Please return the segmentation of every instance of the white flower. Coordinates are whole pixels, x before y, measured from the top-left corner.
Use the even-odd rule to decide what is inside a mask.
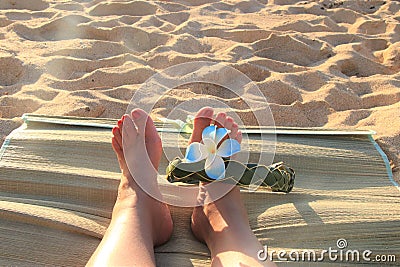
[[[228,134],[228,130],[225,128],[218,128],[214,125],[210,125],[203,130],[202,135],[202,143],[196,142],[191,143],[186,150],[185,161],[191,163],[197,162],[206,159],[205,166],[205,171],[209,178],[216,179],[220,179],[225,177],[225,165],[222,157],[229,157],[236,153],[240,151],[240,145],[238,141],[233,139],[227,139],[218,147],[218,145],[224,137]]]

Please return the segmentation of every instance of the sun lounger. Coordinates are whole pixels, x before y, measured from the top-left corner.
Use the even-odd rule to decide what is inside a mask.
[[[100,242],[109,222],[119,180],[119,170],[117,161],[110,144],[112,127],[117,120],[29,115],[24,115],[25,124],[9,135],[0,152],[0,265],[52,265],[79,266],[85,264]],[[243,190],[243,196],[252,228],[262,244],[267,244],[269,250],[301,251],[314,250],[319,256],[323,249],[333,248],[340,251],[337,241],[344,238],[348,245],[341,250],[371,250],[373,255],[395,255],[400,262],[400,208],[399,187],[393,180],[387,159],[368,131],[343,131],[311,129],[277,128],[275,132],[277,137],[276,151],[274,161],[283,161],[296,170],[296,179],[293,191],[288,194],[271,192],[263,190],[253,193]],[[209,266],[210,262],[208,248],[194,238],[190,230],[191,208],[171,207],[175,226],[171,241],[155,249],[158,266]],[[253,156],[257,157],[257,141],[260,129],[248,129],[247,134],[250,140],[248,148]],[[163,135],[165,147],[177,145],[168,141],[168,135],[176,134],[172,130],[157,124]],[[303,265],[339,264],[340,260],[330,261],[327,254],[322,262],[308,262]],[[300,264],[289,260],[285,265]],[[360,263],[376,264],[376,262],[366,262],[360,259]],[[164,158],[161,169],[168,165]],[[271,134],[271,129],[261,129]],[[273,259],[278,262],[276,253]]]

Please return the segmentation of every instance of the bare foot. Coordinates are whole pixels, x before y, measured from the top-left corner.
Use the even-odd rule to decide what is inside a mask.
[[[219,199],[203,206],[194,207],[191,226],[192,231],[198,240],[205,242],[210,250],[212,259],[212,266],[261,266],[261,263],[257,261],[257,253],[262,247],[250,228],[246,210],[242,201],[239,188],[235,185],[226,195]],[[208,126],[213,122],[219,127],[224,127],[230,130],[229,138],[235,139],[240,143],[242,140],[242,134],[237,125],[232,118],[223,113],[218,113],[214,121],[212,108],[203,108],[197,114],[194,120],[194,130],[190,142],[199,142],[201,139],[201,134],[204,128]],[[199,194],[203,195],[202,198],[212,197],[213,192],[205,188],[203,183],[199,185]],[[228,185],[220,184],[213,189],[217,190]]]
[[[134,109],[130,115],[124,115],[113,130],[112,146],[117,156],[122,174],[120,184],[118,190],[118,197],[113,212],[113,218],[118,216],[128,210],[135,210],[135,214],[139,213],[151,223],[153,245],[156,246],[165,243],[171,236],[173,227],[169,209],[165,203],[162,203],[148,195],[142,188],[142,184],[152,187],[150,191],[160,194],[156,180],[158,167],[161,157],[162,150],[161,141],[153,122],[151,118],[141,109]],[[128,167],[127,160],[131,161],[129,164],[130,170]],[[123,151],[125,147],[128,151]],[[128,158],[124,157],[128,154]]]

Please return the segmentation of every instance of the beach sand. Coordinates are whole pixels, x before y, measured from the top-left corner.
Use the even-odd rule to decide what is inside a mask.
[[[349,129],[367,129],[376,131],[375,139],[389,157],[395,177],[399,180],[400,142],[400,1],[334,1],[254,0],[232,1],[199,0],[157,1],[101,1],[31,0],[27,1],[0,0],[0,134],[3,138],[22,123],[20,118],[23,113],[118,118],[124,113],[133,95],[144,81],[155,73],[176,64],[201,60],[226,63],[247,75],[256,83],[268,101],[277,126],[314,127]],[[177,92],[165,96],[154,111],[156,115],[166,116],[171,109],[189,99],[198,97],[215,98],[230,106],[238,113],[245,124],[256,124],[240,101],[253,98],[251,90],[246,90],[241,98],[213,85],[185,85]]]

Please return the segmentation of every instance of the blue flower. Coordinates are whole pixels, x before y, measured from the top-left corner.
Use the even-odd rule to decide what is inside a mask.
[[[225,165],[222,157],[229,157],[236,153],[240,151],[240,145],[238,141],[233,139],[226,139],[218,148],[218,145],[224,137],[228,134],[228,130],[225,128],[218,128],[214,125],[210,125],[203,130],[202,135],[202,143],[196,142],[191,143],[186,150],[185,161],[191,163],[197,162],[206,159],[205,164],[205,171],[209,178],[216,179],[220,179],[225,177]]]

